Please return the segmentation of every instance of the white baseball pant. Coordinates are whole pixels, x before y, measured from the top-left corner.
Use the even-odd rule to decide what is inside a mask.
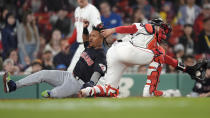
[[[105,76],[106,84],[109,85],[114,88],[118,88],[120,79],[123,73],[129,65],[142,65],[149,64],[152,62],[154,54],[153,53],[151,50],[138,47],[134,46],[129,42],[120,42],[112,45],[112,47],[108,50],[107,55],[107,72]]]

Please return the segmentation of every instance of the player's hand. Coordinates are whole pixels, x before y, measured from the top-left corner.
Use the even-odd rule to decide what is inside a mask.
[[[89,21],[85,20],[83,22],[83,27],[86,28],[89,26]]]
[[[83,85],[81,89],[83,89],[89,87],[93,87],[94,86],[94,82],[92,81],[90,81],[84,84]]]
[[[106,29],[101,31],[102,35],[105,37],[107,37],[113,34],[114,32],[115,34],[115,28],[111,28],[113,29]]]

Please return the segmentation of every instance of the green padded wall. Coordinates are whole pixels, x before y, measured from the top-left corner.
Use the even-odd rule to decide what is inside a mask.
[[[160,76],[160,82],[158,88],[160,90],[174,89],[178,89],[180,90],[182,95],[184,96],[190,92],[191,92],[192,88],[194,84],[194,81],[190,79],[190,76],[186,74],[164,74]],[[142,94],[143,88],[146,82],[146,75],[136,74],[128,74],[123,76],[120,82],[120,90],[121,96],[125,96],[123,97],[130,96],[141,96]],[[45,90],[48,89],[52,89],[53,87],[45,83],[43,83],[31,86],[21,88],[14,92],[6,94],[4,93],[3,88],[2,77],[0,77],[0,99],[12,99],[10,98],[19,99],[25,98],[23,99],[37,98],[41,98],[41,97],[40,93]],[[15,81],[16,81],[24,77],[25,76],[12,76],[11,79]]]

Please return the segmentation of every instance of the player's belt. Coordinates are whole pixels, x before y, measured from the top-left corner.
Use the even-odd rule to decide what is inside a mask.
[[[85,44],[82,42],[76,42],[80,45],[81,44]]]
[[[117,42],[124,42],[121,40],[117,40]]]

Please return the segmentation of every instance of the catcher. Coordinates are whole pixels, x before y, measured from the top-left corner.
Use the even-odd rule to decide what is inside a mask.
[[[205,60],[200,62],[193,66],[185,66],[181,64],[175,59],[165,54],[165,50],[158,44],[163,40],[166,40],[166,36],[170,33],[172,29],[171,29],[170,25],[163,22],[161,18],[151,20],[149,24],[135,23],[129,26],[122,26],[110,29],[102,30],[102,34],[106,37],[114,33],[128,34],[121,40],[116,41],[108,51],[107,54],[107,68],[108,66],[107,72],[105,76],[105,81],[106,79],[105,85],[99,85],[92,87],[88,87],[80,91],[80,95],[83,97],[88,96],[111,96],[109,97],[117,96],[119,93],[118,86],[119,88],[119,81],[123,73],[128,66],[135,65],[142,65],[149,64],[147,75],[147,81],[143,91],[143,96],[147,97],[150,96],[162,96],[164,92],[157,90],[159,81],[159,77],[162,69],[162,65],[165,63],[171,65],[177,69],[187,73],[194,79],[203,79],[205,74],[206,66],[208,62]]]

